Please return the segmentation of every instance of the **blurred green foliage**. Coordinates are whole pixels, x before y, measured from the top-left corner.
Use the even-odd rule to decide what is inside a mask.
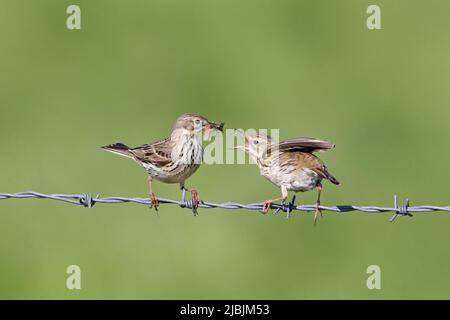
[[[5,192],[32,190],[48,193],[98,193],[102,195],[147,196],[146,173],[131,161],[101,151],[98,146],[118,141],[136,145],[166,137],[175,118],[185,112],[197,112],[213,120],[223,120],[229,128],[281,128],[281,138],[312,136],[335,141],[337,149],[320,155],[343,186],[325,185],[322,204],[392,205],[394,194],[411,198],[413,204],[449,205],[450,29],[448,0],[411,1],[199,0],[107,1],[1,0],[0,5],[0,166],[0,191]],[[195,299],[426,298],[450,298],[449,214],[420,214],[388,223],[389,215],[325,213],[314,228],[311,214],[295,214],[291,219],[242,210],[201,210],[194,219],[188,210],[162,205],[159,215],[139,204],[99,205],[91,209],[45,200],[0,200],[0,298],[82,298]],[[202,167],[186,184],[198,189],[202,198],[209,201],[257,202],[278,195],[279,190],[261,177],[254,165],[217,165]],[[66,7],[72,3],[82,6],[82,31],[68,31],[65,25]],[[82,269],[82,291],[70,291],[65,288],[66,266],[77,263]],[[366,27],[366,6],[376,2],[382,9],[382,31],[369,31]],[[382,269],[382,290],[366,289],[366,268],[375,263]],[[177,185],[154,184],[160,197],[177,198],[181,196]],[[312,203],[317,193],[311,192],[297,195],[301,203]]]

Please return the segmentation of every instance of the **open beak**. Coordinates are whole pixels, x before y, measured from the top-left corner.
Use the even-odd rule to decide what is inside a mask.
[[[235,131],[242,135],[245,139],[245,144],[243,145],[233,147],[230,149],[238,149],[246,151],[247,149],[247,147],[246,147],[249,141],[249,138],[242,129],[235,129]]]
[[[245,140],[247,144],[250,140],[250,137],[247,135],[245,133],[242,129],[235,129],[236,131],[237,132],[242,135],[245,139]]]

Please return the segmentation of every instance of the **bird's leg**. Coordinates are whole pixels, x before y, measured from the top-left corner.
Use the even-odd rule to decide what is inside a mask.
[[[286,187],[285,186],[281,186],[281,189],[282,197],[270,200],[266,200],[263,204],[262,213],[266,214],[270,208],[272,203],[275,201],[280,200],[281,200],[281,205],[284,205],[285,202],[288,197],[288,191]],[[276,213],[281,209],[279,209],[274,212]],[[289,211],[288,214],[289,216]]]
[[[150,208],[154,207],[157,212],[158,210],[159,202],[156,196],[153,192],[152,185],[152,181],[153,179],[150,175],[148,178],[149,191],[150,203]]]
[[[288,197],[288,191],[286,187],[285,186],[281,186],[282,198],[281,204],[284,205],[285,202]],[[290,215],[290,213],[288,209],[286,213],[286,218],[289,219]]]
[[[194,210],[195,209],[197,209],[199,205],[201,200],[200,201],[199,193],[194,189],[188,189],[187,191],[191,193],[191,198]]]
[[[321,218],[322,216],[322,211],[320,209],[320,195],[321,197],[322,186],[320,182],[317,187],[318,191],[318,195],[317,200],[315,205],[316,209],[315,207],[314,221],[314,225],[316,225],[317,217],[320,212]]]
[[[183,182],[181,183],[180,184],[180,188],[182,191],[182,202],[185,202],[185,193],[186,191],[191,193],[191,196],[192,206],[195,211],[198,207],[201,201],[199,195],[199,193],[194,189],[189,189],[185,187],[184,182]]]
[[[180,189],[182,192],[182,196],[181,203],[183,204],[185,203],[185,199],[186,189],[184,184],[184,180],[183,182],[180,182]]]
[[[282,196],[281,201],[282,199],[281,204],[283,205],[288,197],[288,191],[286,187],[285,186],[281,186],[281,190]]]

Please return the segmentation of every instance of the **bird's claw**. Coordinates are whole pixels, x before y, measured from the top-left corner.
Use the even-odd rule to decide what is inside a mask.
[[[199,193],[195,190],[191,190],[191,196],[192,206],[194,210],[198,209],[199,205],[201,202],[199,195]]]
[[[267,214],[270,209],[273,202],[271,200],[268,200],[264,201],[261,212],[264,214]]]
[[[151,193],[150,196],[150,208],[154,208],[157,212],[158,210],[159,205],[159,201],[158,199],[154,193]]]

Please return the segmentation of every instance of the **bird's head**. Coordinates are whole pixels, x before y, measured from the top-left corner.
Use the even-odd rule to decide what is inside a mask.
[[[242,149],[255,159],[259,159],[263,158],[267,156],[269,151],[272,144],[272,139],[270,136],[263,134],[257,134],[253,136],[245,133],[239,130],[237,131],[243,135],[244,135],[245,139],[245,143],[243,145],[235,147],[238,149]]]
[[[191,113],[187,113],[180,116],[176,121],[174,127],[174,131],[179,130],[183,130],[192,135],[202,132],[202,130],[205,135],[205,137],[209,137],[210,131],[214,129],[215,130],[223,131],[224,123],[218,123],[212,122],[202,116],[195,114]]]

